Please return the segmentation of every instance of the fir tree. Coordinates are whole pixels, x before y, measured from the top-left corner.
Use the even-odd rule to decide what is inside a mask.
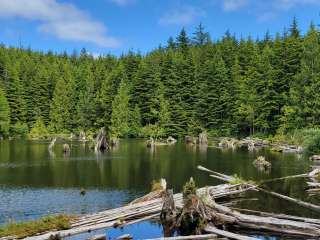
[[[0,136],[8,136],[10,127],[10,111],[8,102],[4,92],[0,87]]]
[[[128,86],[125,79],[121,81],[118,93],[115,97],[115,98],[112,104],[111,128],[111,133],[113,137],[123,137],[128,135],[130,128],[129,130],[130,124],[130,118],[129,120],[130,115],[129,102],[130,99]]]

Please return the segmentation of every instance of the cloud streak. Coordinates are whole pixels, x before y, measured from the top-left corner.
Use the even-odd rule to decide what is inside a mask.
[[[194,22],[197,18],[205,16],[207,14],[201,9],[197,8],[193,6],[188,6],[184,5],[176,8],[177,9],[167,11],[159,20],[158,23],[161,25],[188,25]]]
[[[249,1],[247,0],[223,0],[223,9],[226,11],[235,11],[243,7],[249,3]]]
[[[119,46],[119,40],[107,35],[107,30],[103,23],[94,20],[85,12],[79,9],[75,6],[71,4],[58,2],[55,0],[0,0],[0,17],[5,18],[22,18],[39,22],[38,31],[52,35],[62,40],[87,42],[103,47],[109,47],[114,48]]]

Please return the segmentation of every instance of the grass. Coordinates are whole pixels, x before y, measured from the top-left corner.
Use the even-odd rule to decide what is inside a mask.
[[[61,214],[62,215],[48,216],[44,217],[38,220],[31,221],[19,223],[10,223],[1,227],[0,228],[0,238],[3,237],[10,236],[14,236],[18,238],[24,238],[26,237],[35,235],[39,233],[42,233],[53,230],[65,230],[70,228],[70,221],[75,218],[74,217]]]
[[[248,180],[243,179],[236,174],[235,174],[231,177],[233,177],[233,180],[228,183],[233,184],[235,185],[238,184],[255,184],[255,182],[251,180],[247,181]]]

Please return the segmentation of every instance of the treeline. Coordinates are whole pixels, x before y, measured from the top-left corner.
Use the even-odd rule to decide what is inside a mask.
[[[219,41],[213,41],[200,23],[193,35],[189,37],[183,28],[176,39],[169,38],[167,46],[161,46],[145,56],[133,52],[117,57],[111,55],[95,58],[83,49],[80,54],[71,55],[35,52],[27,49],[0,47],[0,133],[5,136],[26,134],[35,127],[45,128],[51,133],[89,132],[105,126],[113,136],[182,136],[187,134],[194,135],[206,129],[211,135],[237,135],[286,133],[296,129],[319,127],[320,123],[320,37],[318,29],[312,23],[306,35],[301,35],[295,18],[289,29],[272,37],[267,31],[263,39],[254,40],[250,37],[238,40],[228,32]]]

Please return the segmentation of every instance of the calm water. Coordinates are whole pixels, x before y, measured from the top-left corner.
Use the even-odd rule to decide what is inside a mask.
[[[250,152],[246,150],[222,150],[214,148],[200,148],[179,143],[172,146],[159,146],[153,151],[145,147],[145,142],[138,140],[123,140],[118,148],[108,153],[97,155],[85,145],[79,142],[69,142],[71,150],[70,156],[64,156],[62,152],[62,142],[58,142],[54,148],[53,154],[48,152],[48,142],[42,141],[6,141],[0,142],[0,224],[13,220],[17,221],[37,218],[46,214],[63,212],[73,214],[94,212],[122,205],[150,190],[150,182],[161,177],[166,178],[170,187],[177,192],[192,175],[199,186],[211,185],[221,183],[196,169],[197,165],[202,165],[214,170],[228,174],[236,174],[246,179],[262,180],[303,173],[310,170],[310,162],[303,157],[293,154],[272,153],[268,149]],[[259,201],[245,201],[240,203],[239,207],[306,216],[319,217],[317,214],[284,201],[279,200],[267,195],[248,193],[247,198],[259,198]],[[266,187],[277,192],[319,204],[320,198],[307,196],[304,191],[306,186],[304,179],[293,179],[279,182],[269,183]],[[259,155],[265,156],[272,164],[272,169],[270,173],[259,172],[251,163]],[[140,225],[140,229],[146,224],[150,230],[160,234],[158,225],[146,222]],[[81,197],[79,193],[82,188],[86,189],[86,195]],[[132,230],[138,227],[133,225]]]

